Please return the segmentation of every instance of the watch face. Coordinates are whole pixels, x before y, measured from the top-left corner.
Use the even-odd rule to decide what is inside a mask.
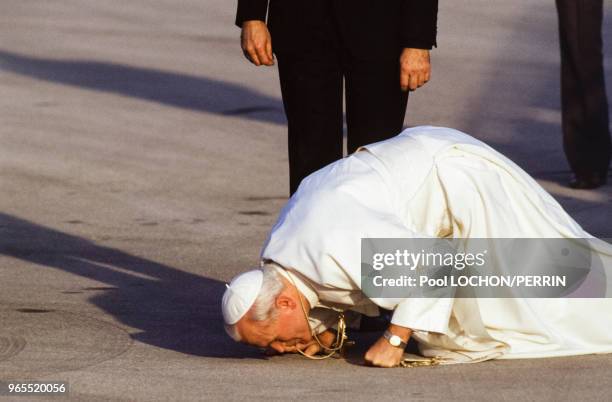
[[[389,341],[392,346],[396,346],[396,347],[400,345],[401,343],[401,339],[399,336],[395,335],[394,335],[390,337]]]

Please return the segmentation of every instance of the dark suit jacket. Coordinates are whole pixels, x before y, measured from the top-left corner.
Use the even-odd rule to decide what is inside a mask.
[[[353,53],[378,57],[392,53],[395,57],[399,49],[408,47],[413,48],[430,49],[436,45],[438,0],[238,0],[236,23],[240,27],[243,21],[256,20],[267,21],[271,34],[274,51],[286,52],[307,50],[309,45],[317,42],[312,40],[319,32],[330,32],[320,28],[324,21],[333,21],[334,29],[338,30],[345,44]],[[331,19],[321,17],[331,15]]]

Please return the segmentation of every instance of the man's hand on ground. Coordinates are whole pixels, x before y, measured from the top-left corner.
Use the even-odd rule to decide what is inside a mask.
[[[327,330],[316,336],[319,340],[324,346],[329,348],[333,345],[336,338],[336,333],[329,330]],[[323,351],[320,345],[313,339],[308,345],[302,345],[301,351],[302,349],[307,356],[313,356],[318,353]]]
[[[369,348],[364,357],[366,365],[389,368],[398,366],[402,359],[404,352],[404,348],[392,346],[387,339],[381,336],[376,343]],[[388,329],[392,334],[400,336],[403,341],[407,343],[412,331],[408,328],[403,327],[391,324]]]
[[[257,66],[263,65],[272,66],[274,63],[272,48],[271,35],[266,25],[263,21],[255,20],[250,21],[245,21],[242,23],[241,40],[241,46],[244,54],[247,59]]]
[[[431,74],[430,53],[428,49],[404,48],[400,57],[400,85],[402,90],[405,91],[409,90],[413,91],[422,86],[429,81]]]
[[[298,353],[298,349],[302,351],[307,355],[312,356],[322,351],[322,349],[314,339],[307,343],[301,343],[293,344],[286,342],[275,341],[270,344],[270,346],[266,352],[266,354],[270,355],[288,353]],[[336,338],[336,334],[329,330],[327,330],[318,335],[320,342],[327,347],[331,347]]]

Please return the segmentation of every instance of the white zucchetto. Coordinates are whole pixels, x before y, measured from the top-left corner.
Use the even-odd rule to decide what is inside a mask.
[[[263,281],[263,271],[259,269],[249,271],[245,272],[233,278],[229,285],[226,284],[226,289],[222,299],[222,311],[225,324],[232,325],[236,323],[247,313],[254,303],[261,289]]]

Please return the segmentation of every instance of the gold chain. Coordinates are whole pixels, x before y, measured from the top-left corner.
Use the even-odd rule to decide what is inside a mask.
[[[348,336],[346,334],[346,323],[344,315],[341,311],[338,316],[338,320],[336,338],[331,348],[323,345],[310,325],[309,318],[302,300],[302,296],[297,287],[291,273],[287,271],[288,275],[287,275],[298,292],[298,296],[303,313],[312,336],[322,350],[326,351],[328,354],[321,356],[311,356],[299,349],[295,349],[302,355],[313,360],[322,360],[331,357],[338,352],[343,353],[346,346],[354,344],[354,342],[348,340]],[[427,366],[436,366],[440,364],[441,359],[437,356],[425,360],[411,361],[408,359],[404,359],[399,363],[399,367],[408,368]]]
[[[336,338],[331,347],[324,346],[310,325],[309,318],[302,300],[302,296],[297,287],[291,273],[287,271],[288,275],[287,275],[298,292],[298,296],[303,313],[312,336],[315,340],[321,349],[329,354],[322,356],[311,356],[297,348],[295,349],[302,355],[313,360],[321,360],[329,358],[338,352],[342,353],[345,346],[349,345],[348,337],[346,334],[346,323],[344,315],[341,311],[338,316],[338,320]]]
[[[400,362],[399,366],[405,368],[410,368],[426,366],[436,366],[440,364],[441,360],[442,359],[437,356],[424,360],[412,361],[408,359],[404,359]]]

